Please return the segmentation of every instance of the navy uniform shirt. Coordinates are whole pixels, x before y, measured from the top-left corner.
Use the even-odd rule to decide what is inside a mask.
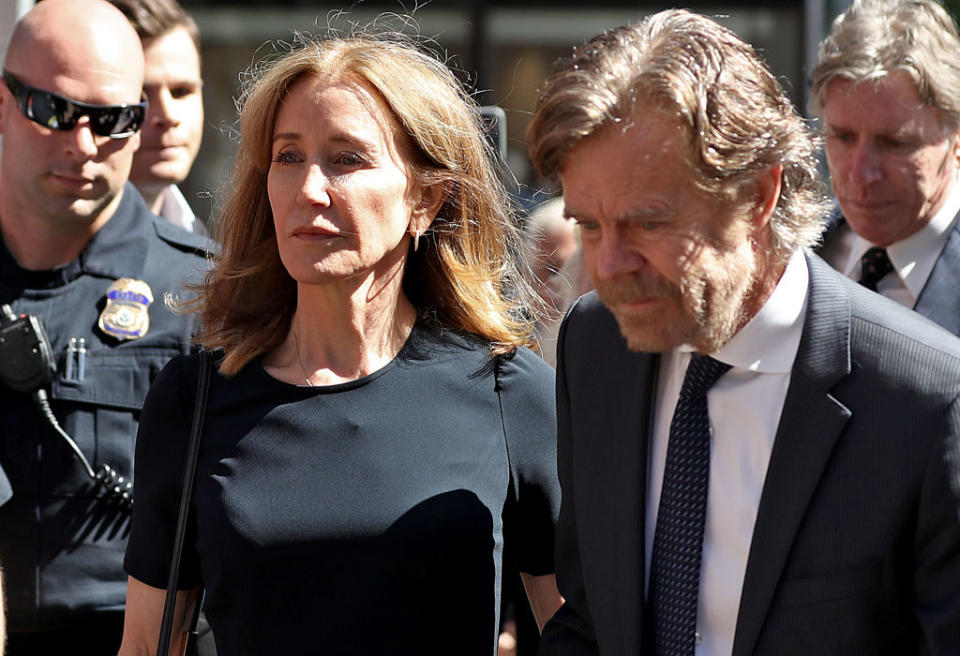
[[[57,374],[48,391],[53,412],[63,428],[77,443],[94,468],[104,462],[129,480],[132,474],[134,446],[140,409],[152,380],[171,357],[190,351],[193,315],[172,312],[164,303],[165,294],[188,298],[183,281],[201,281],[209,242],[155,217],[132,185],[126,184],[117,213],[99,230],[76,260],[53,271],[34,272],[21,269],[0,241],[0,303],[11,305],[16,314],[34,314],[42,319],[56,360]],[[13,493],[0,507],[0,555],[6,586],[9,632],[36,631],[81,622],[92,613],[122,612],[127,582],[121,565],[130,525],[130,509],[96,488],[64,440],[46,422],[28,394],[15,392],[0,384],[0,480],[9,479],[9,487],[0,484],[0,494]],[[121,277],[144,281],[154,296],[148,309],[149,327],[144,336],[124,341],[107,334],[98,326],[108,287]]]

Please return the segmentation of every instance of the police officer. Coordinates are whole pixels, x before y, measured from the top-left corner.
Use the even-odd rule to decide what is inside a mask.
[[[187,298],[183,282],[200,279],[207,241],[153,216],[128,178],[146,108],[142,100],[144,61],[138,36],[120,11],[103,0],[45,0],[24,16],[14,28],[0,85],[0,303],[9,307],[0,319],[0,329],[21,324],[30,331],[30,316],[44,325],[56,373],[38,391],[11,386],[21,354],[9,353],[13,339],[0,349],[0,373],[7,373],[7,386],[0,385],[0,466],[9,480],[12,496],[0,506],[0,561],[3,565],[7,599],[8,656],[27,654],[115,654],[120,641],[126,584],[121,565],[130,519],[130,505],[122,496],[124,479],[130,477],[139,409],[152,379],[170,357],[189,350],[192,327],[189,315],[173,313],[164,303],[166,295]],[[88,470],[98,472],[110,485],[94,482]],[[43,395],[49,396],[49,417],[40,408]]]

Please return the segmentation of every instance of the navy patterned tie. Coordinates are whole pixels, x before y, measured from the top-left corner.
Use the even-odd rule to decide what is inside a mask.
[[[693,355],[687,370],[670,427],[666,461],[655,531],[649,583],[650,612],[656,656],[689,656],[694,653],[698,594],[709,475],[710,443],[707,391],[731,366],[704,355]]]
[[[861,275],[858,282],[862,285],[873,291],[877,291],[877,284],[881,279],[893,270],[893,266],[885,249],[878,247],[872,247],[864,253],[861,259]]]

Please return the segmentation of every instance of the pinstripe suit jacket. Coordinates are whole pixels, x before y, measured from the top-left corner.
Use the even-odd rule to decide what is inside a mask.
[[[913,309],[956,335],[960,335],[960,220],[954,224]],[[833,249],[837,247],[842,232],[850,229],[837,207],[831,218],[820,253],[827,261],[832,261]]]
[[[922,317],[853,283],[811,254],[808,310],[762,493],[747,564],[733,648],[733,655],[960,654],[960,341]],[[629,352],[609,311],[591,294],[581,298],[566,317],[559,339],[558,394],[559,469],[563,498],[557,540],[556,568],[565,604],[544,630],[540,654],[626,656],[643,654],[644,537],[648,440],[659,355]]]

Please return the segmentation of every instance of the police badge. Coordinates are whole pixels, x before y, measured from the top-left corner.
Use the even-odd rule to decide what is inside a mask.
[[[154,300],[150,287],[144,281],[127,278],[121,278],[112,283],[108,288],[106,294],[107,305],[99,316],[98,325],[103,332],[120,340],[130,340],[140,338],[147,334],[149,327],[148,307]]]

